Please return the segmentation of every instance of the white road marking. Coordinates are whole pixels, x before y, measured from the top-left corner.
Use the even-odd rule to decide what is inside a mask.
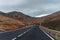
[[[56,40],[53,38],[47,33],[41,29],[42,32],[44,33],[53,40]]]
[[[22,36],[23,35],[32,29],[31,27],[30,29],[29,29],[21,34],[17,36],[18,37]],[[47,36],[53,40],[54,40],[51,36],[41,29],[41,31],[47,35]],[[15,38],[11,39],[13,40],[17,39],[16,38],[15,36]]]
[[[29,29],[21,34],[17,36],[18,37],[22,36],[23,35],[32,29],[31,27],[30,29]],[[15,38],[11,39],[13,40],[17,39],[16,38],[15,36]]]

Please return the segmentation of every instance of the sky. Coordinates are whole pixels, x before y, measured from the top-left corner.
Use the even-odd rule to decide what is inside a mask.
[[[36,16],[44,14],[45,16],[45,14],[49,14],[55,12],[56,11],[60,11],[60,0],[0,0],[0,11],[5,12],[16,11],[23,12],[25,14],[32,16]]]

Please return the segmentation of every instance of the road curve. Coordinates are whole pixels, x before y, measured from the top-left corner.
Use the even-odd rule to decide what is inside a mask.
[[[49,36],[46,35],[39,27],[38,25],[34,25],[30,27],[24,28],[23,29],[19,29],[14,31],[6,32],[5,33],[0,33],[0,40],[52,40]],[[53,40],[54,40],[54,39]]]
[[[19,35],[15,38],[13,39],[16,40],[55,40],[53,38],[46,33],[40,29],[38,25],[33,26],[30,30],[25,31],[21,36],[21,34]],[[25,34],[25,32],[26,32],[26,33]]]

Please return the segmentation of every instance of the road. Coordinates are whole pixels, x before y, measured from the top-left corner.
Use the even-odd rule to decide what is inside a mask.
[[[55,40],[53,38],[49,36],[40,29],[39,26],[35,25],[33,25],[33,26],[25,28],[12,31],[3,33],[0,33],[0,40]]]

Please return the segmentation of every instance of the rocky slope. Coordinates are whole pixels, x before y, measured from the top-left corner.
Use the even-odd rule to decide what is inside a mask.
[[[15,30],[15,29],[23,27],[24,25],[22,22],[15,20],[11,18],[5,17],[7,16],[0,15],[0,31],[4,31]]]
[[[60,30],[60,11],[53,13],[50,15],[37,18],[28,16],[29,15],[26,15],[21,12],[14,11],[12,12],[6,13],[0,12],[0,29],[1,31],[5,31],[6,29],[6,31],[13,30],[24,27],[28,25],[37,24],[42,26],[47,27],[51,29],[58,30]]]
[[[43,22],[40,24],[51,29],[58,30],[60,31],[60,11],[59,11],[57,12],[56,12],[50,15],[43,17]]]
[[[26,25],[28,25],[32,24],[33,20],[34,19],[36,18],[34,18],[24,14],[22,12],[12,11],[14,12],[9,12],[7,15],[7,16],[16,20],[18,20],[22,22]]]
[[[36,19],[32,17],[31,17],[20,12],[14,11],[12,12],[7,13],[1,12],[0,13],[0,31],[8,31],[18,29],[26,26],[29,25],[33,24],[33,19]]]

